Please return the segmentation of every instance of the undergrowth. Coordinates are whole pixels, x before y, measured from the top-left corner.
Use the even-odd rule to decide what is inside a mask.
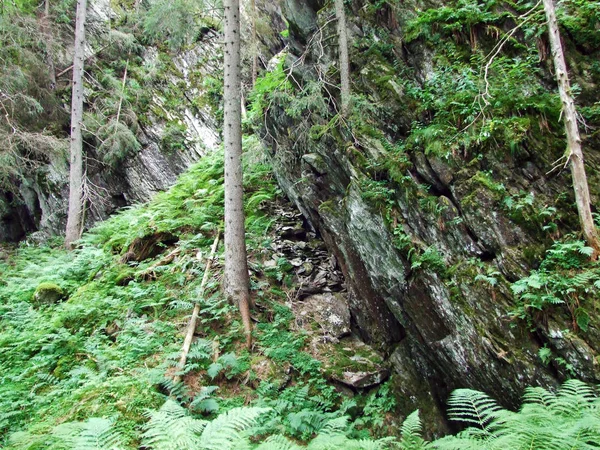
[[[264,255],[272,251],[267,235],[274,220],[268,209],[280,196],[269,167],[249,150],[245,172],[246,222],[253,295],[257,300],[256,345],[252,354],[243,348],[243,329],[236,310],[221,294],[220,259],[218,255],[203,298],[197,295],[210,245],[223,223],[223,153],[215,152],[190,169],[170,191],[158,194],[148,205],[129,207],[84,235],[74,252],[65,252],[59,244],[43,246],[20,244],[0,264],[0,347],[0,444],[8,449],[127,448],[217,448],[208,442],[219,442],[221,425],[246,440],[246,426],[228,425],[240,413],[261,440],[276,434],[301,442],[312,439],[316,434],[339,434],[342,423],[347,439],[368,439],[365,424],[377,421],[375,411],[369,411],[351,434],[346,428],[345,412],[358,407],[345,401],[325,380],[319,364],[305,348],[305,336],[292,330],[293,316],[286,303],[285,286],[278,274],[260,270]],[[200,323],[180,384],[173,382],[185,327],[194,302],[201,304]],[[42,297],[41,291],[57,292],[61,295]],[[246,148],[258,147],[254,141],[245,139]],[[260,366],[270,367],[269,373],[260,373]],[[140,250],[152,255],[143,260]],[[250,403],[255,409],[238,409]],[[198,436],[183,436],[197,430]]]

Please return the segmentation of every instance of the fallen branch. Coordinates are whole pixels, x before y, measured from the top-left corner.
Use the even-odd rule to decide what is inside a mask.
[[[176,248],[164,257],[158,261],[153,264],[137,276],[142,279],[147,281],[152,280],[157,278],[155,270],[159,267],[169,264],[181,253],[181,248]]]
[[[192,314],[184,341],[181,357],[177,367],[176,374],[174,378],[174,382],[177,383],[181,382],[181,373],[185,368],[187,358],[192,342],[196,327],[196,324],[200,310],[200,303],[196,301]],[[203,295],[205,286],[208,280],[210,270],[220,238],[219,232],[217,232],[211,251],[210,255],[207,261],[202,281],[199,290],[198,296],[200,299]]]

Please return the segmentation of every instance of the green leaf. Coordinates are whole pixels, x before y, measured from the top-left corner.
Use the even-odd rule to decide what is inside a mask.
[[[583,308],[580,307],[575,310],[575,314],[576,322],[580,329],[585,332],[589,329],[588,328],[590,321],[590,317],[587,311]]]
[[[219,375],[220,373],[224,368],[224,366],[218,362],[215,362],[210,365],[207,371],[207,375],[213,379]]]

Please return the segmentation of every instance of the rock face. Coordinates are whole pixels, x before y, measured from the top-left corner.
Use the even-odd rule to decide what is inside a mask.
[[[198,100],[205,94],[205,90],[197,81],[198,77],[207,76],[218,77],[219,48],[216,41],[218,36],[214,31],[208,31],[197,45],[173,58],[173,66],[167,73],[165,82],[173,86],[186,86],[180,89],[187,94],[178,99],[178,108],[165,108],[165,93],[158,88],[153,92],[145,123],[141,124],[136,136],[142,147],[138,153],[114,167],[102,164],[94,148],[86,148],[86,166],[88,199],[85,216],[85,224],[87,228],[97,221],[105,219],[118,208],[148,200],[156,193],[170,187],[181,173],[204,154],[216,149],[219,144],[218,120],[208,106],[202,106]],[[68,192],[68,164],[64,156],[54,154],[48,163],[21,181],[18,187],[19,195],[0,193],[0,241],[18,241],[29,233],[36,232],[31,239],[42,240],[50,235],[63,233],[66,220]],[[184,130],[181,144],[176,150],[165,145],[164,138],[168,124],[177,123]],[[147,47],[144,59],[150,64],[157,61],[159,56],[155,49]]]
[[[406,159],[395,161],[396,153],[354,119],[354,128],[331,120],[337,100],[329,87],[320,87],[326,105],[314,101],[308,108],[282,96],[272,99],[258,128],[270,154],[277,180],[335,256],[345,277],[352,325],[364,341],[379,349],[391,365],[396,386],[404,401],[404,414],[420,406],[436,434],[445,430],[442,409],[451,390],[464,386],[485,391],[508,407],[518,406],[524,387],[531,385],[553,386],[568,374],[558,364],[543,364],[537,353],[545,344],[559,357],[570,361],[578,377],[597,383],[599,374],[590,362],[597,358],[593,340],[555,331],[570,329],[570,319],[558,312],[547,327],[539,322],[533,332],[530,325],[509,316],[515,305],[509,286],[537,265],[549,240],[540,230],[510,215],[504,205],[504,198],[528,192],[536,199],[557,199],[560,193],[570,195],[568,176],[545,176],[552,162],[552,154],[525,148],[517,152],[492,152],[476,157],[441,158],[415,147]],[[356,22],[349,25],[356,48],[353,63],[354,91],[390,113],[386,117],[363,116],[364,122],[384,132],[380,135],[392,145],[408,135],[411,123],[420,117],[403,103],[402,90],[392,77],[380,83],[373,78],[393,74],[392,63],[384,58],[361,57],[361,38],[369,32],[369,22]],[[305,87],[318,82],[336,65],[334,49],[316,44],[318,32],[333,34],[334,28],[327,21],[320,5],[294,0],[286,0],[285,8],[292,38],[285,56],[287,69],[297,86]],[[378,20],[385,20],[397,63],[418,78],[425,79],[431,69],[431,51],[418,43],[404,48],[399,40],[402,26],[389,10],[382,10]],[[475,280],[478,274],[494,273],[494,285]],[[338,379],[349,384],[362,383],[358,375],[345,379],[343,373]],[[362,13],[361,4],[351,3],[357,18]],[[566,219],[562,226],[576,228],[576,224]],[[592,152],[589,163],[593,169],[596,158]]]

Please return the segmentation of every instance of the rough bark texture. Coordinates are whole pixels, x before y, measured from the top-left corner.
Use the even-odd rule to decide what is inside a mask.
[[[69,248],[73,242],[79,239],[82,228],[83,200],[83,149],[82,132],[83,110],[83,78],[85,42],[85,27],[87,0],[78,0],[77,7],[75,33],[75,48],[73,66],[73,73],[71,117],[70,156],[69,187],[69,201],[65,241],[65,246]]]
[[[548,26],[548,31],[555,70],[555,74],[563,107],[563,117],[567,138],[567,154],[570,162],[577,209],[583,233],[588,245],[594,249],[593,259],[597,258],[600,251],[600,239],[594,223],[591,211],[591,202],[584,162],[580,136],[577,121],[577,114],[572,94],[558,26],[554,4],[553,0],[543,0]]]
[[[44,7],[43,28],[43,32],[46,37],[45,47],[46,45],[46,56],[48,67],[49,76],[50,84],[50,89],[55,89],[56,85],[56,78],[54,61],[52,43],[53,40],[52,35],[50,28],[50,0],[45,0]]]
[[[339,55],[340,88],[341,96],[341,113],[344,117],[348,115],[350,104],[350,78],[349,74],[350,70],[349,63],[348,42],[347,33],[347,26],[343,0],[335,0],[335,11],[337,22],[337,28]]]
[[[252,87],[255,85],[257,77],[258,71],[258,42],[256,26],[257,15],[256,0],[251,0],[251,22],[252,44],[252,58],[251,79],[251,83]]]
[[[224,18],[224,119],[223,134],[225,154],[225,230],[224,234],[225,250],[225,290],[227,298],[239,307],[245,329],[247,346],[251,347],[251,332],[249,286],[249,281],[245,240],[245,231],[243,201],[242,149],[241,130],[241,105],[240,101],[241,91],[240,52],[240,13],[239,0],[227,0],[224,4],[225,13]]]

